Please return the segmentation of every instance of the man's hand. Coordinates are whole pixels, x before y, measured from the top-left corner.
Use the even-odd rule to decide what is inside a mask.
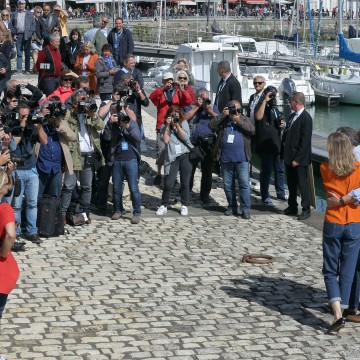
[[[0,74],[5,74],[6,72],[6,68],[0,68]]]
[[[110,119],[109,118],[110,123],[117,123],[118,121],[118,116],[115,112],[114,114],[111,114]]]
[[[339,205],[340,203],[340,197],[336,194],[332,192],[328,192],[327,203],[328,207],[335,207]]]
[[[235,114],[229,114],[229,118],[230,118],[232,122],[236,123],[240,121],[241,117],[239,113]]]
[[[7,167],[6,171],[9,176],[16,167],[16,163],[14,163],[10,161],[9,161],[7,165]]]
[[[50,110],[47,108],[42,107],[40,113],[41,114],[45,117],[45,116],[50,115]]]
[[[6,152],[0,154],[0,166],[2,166],[6,164],[10,161],[10,154],[9,150],[4,151]]]
[[[296,167],[300,165],[300,163],[295,161],[292,161],[292,167]]]
[[[229,111],[228,107],[225,107],[222,112],[222,113],[224,116],[225,117],[229,115]]]

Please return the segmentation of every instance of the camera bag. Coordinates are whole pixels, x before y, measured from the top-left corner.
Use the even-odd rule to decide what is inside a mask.
[[[80,205],[81,204],[72,202],[69,207],[66,216],[67,224],[73,226],[81,226],[85,224],[85,219],[80,209]]]
[[[56,197],[52,197],[48,195],[44,195],[40,200],[38,204],[38,216],[37,220],[38,232],[41,237],[56,237],[60,235],[64,234],[64,221],[61,209],[61,200]]]

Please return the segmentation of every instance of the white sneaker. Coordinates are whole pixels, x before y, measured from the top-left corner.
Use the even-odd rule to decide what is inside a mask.
[[[166,207],[163,205],[162,205],[157,209],[156,214],[156,215],[160,215],[158,216],[165,215],[167,212],[167,207]]]
[[[181,207],[181,215],[183,216],[187,216],[188,214],[188,207],[183,205]]]

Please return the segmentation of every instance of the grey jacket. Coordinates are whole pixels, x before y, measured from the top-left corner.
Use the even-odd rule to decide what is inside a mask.
[[[32,38],[34,31],[35,33],[36,26],[35,19],[33,15],[30,10],[25,10],[25,23],[24,36],[24,40],[28,40]],[[12,36],[18,35],[17,32],[16,28],[18,12],[17,9],[12,15],[11,20],[12,28],[11,33],[12,31]]]
[[[187,121],[182,121],[181,126],[185,133],[185,137],[181,138],[172,131],[171,130],[170,140],[165,146],[164,174],[169,175],[171,163],[179,156],[190,152],[189,148],[192,148],[193,146],[190,141],[190,130],[189,125]],[[162,140],[165,130],[165,125],[162,125],[160,130],[161,138]],[[176,148],[177,144],[181,146],[181,153],[176,154]]]
[[[114,83],[114,75],[110,75],[109,70],[110,70],[108,66],[103,58],[99,57],[95,64],[95,73],[97,78],[98,90],[99,94],[111,94],[113,93]],[[116,62],[112,59],[113,65],[116,66]]]

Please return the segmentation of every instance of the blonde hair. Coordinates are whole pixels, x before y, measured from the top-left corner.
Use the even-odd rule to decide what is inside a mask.
[[[355,169],[357,165],[357,160],[353,152],[353,147],[349,138],[345,135],[339,132],[335,132],[330,134],[328,138],[327,147],[329,155],[329,168],[334,172],[336,176],[341,177],[346,176],[352,173]]]
[[[8,184],[9,178],[9,177],[5,170],[1,169],[0,170],[0,191],[2,190],[4,186]]]
[[[0,31],[3,35],[4,33],[4,41],[10,41],[12,44],[12,38],[11,31],[5,28],[6,29],[0,28]]]
[[[82,49],[82,53],[84,53],[86,48],[90,50],[90,54],[95,54],[96,52],[95,46],[94,46],[92,42],[88,41],[87,41],[83,44]]]
[[[182,70],[179,70],[176,74],[176,78],[177,80],[179,76],[181,76],[186,77],[186,81],[188,84],[189,78],[189,77],[186,71]]]

